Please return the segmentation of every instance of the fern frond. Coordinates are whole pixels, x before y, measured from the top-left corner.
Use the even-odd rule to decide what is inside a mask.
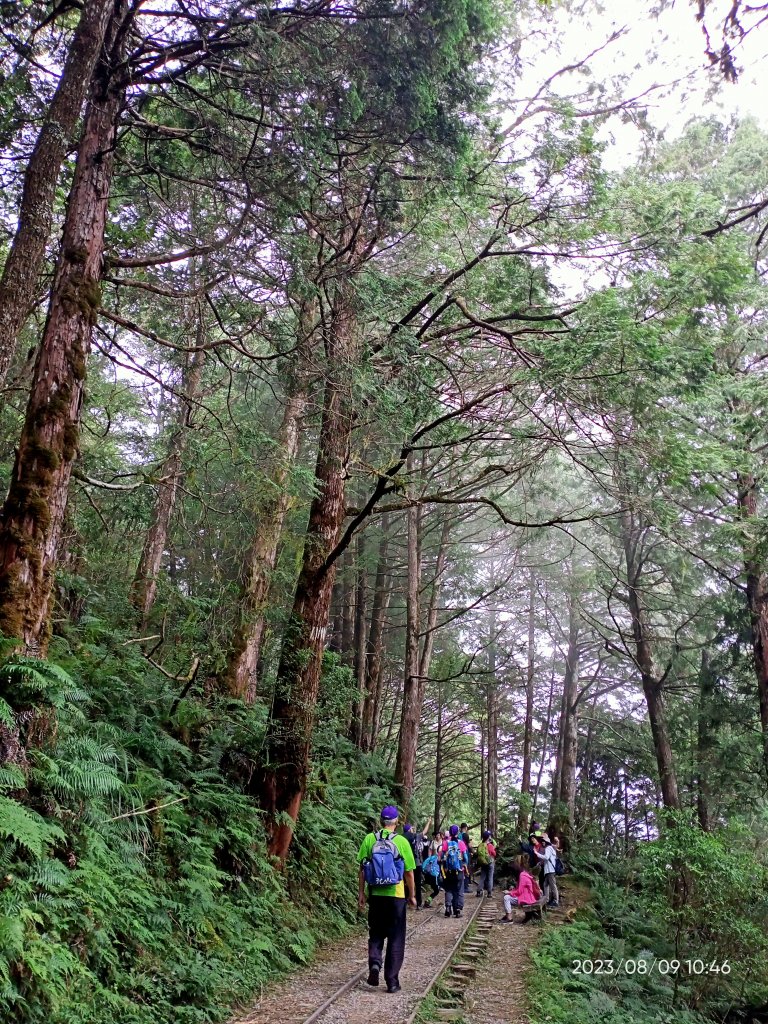
[[[0,766],[0,789],[6,789],[15,790],[25,788],[26,782],[25,775],[21,768],[15,765]]]
[[[13,730],[16,724],[13,710],[9,704],[0,696],[0,724],[4,725],[7,729]]]
[[[34,812],[24,807],[16,801],[0,795],[0,836],[14,841],[36,857],[42,857],[45,847],[55,842],[65,839],[65,834],[61,829]]]

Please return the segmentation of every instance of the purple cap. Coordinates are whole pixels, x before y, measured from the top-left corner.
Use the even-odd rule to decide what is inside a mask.
[[[411,824],[405,824],[404,827],[404,832],[411,832],[413,829],[413,825]]]
[[[453,838],[459,834],[459,826],[455,824],[450,826],[449,832]]]
[[[491,836],[491,832],[487,830],[483,831],[482,836],[483,840],[488,840]]]
[[[386,805],[381,812],[381,821],[393,821],[397,819],[399,815],[398,809],[392,805]]]

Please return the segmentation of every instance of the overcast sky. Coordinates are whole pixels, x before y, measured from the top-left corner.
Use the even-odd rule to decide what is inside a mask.
[[[768,130],[768,24],[753,31],[736,51],[737,64],[744,69],[736,84],[724,83],[716,72],[709,71],[705,43],[691,0],[677,0],[654,17],[654,0],[609,0],[605,3],[575,0],[568,11],[557,4],[549,15],[542,14],[532,32],[523,32],[521,55],[525,65],[522,87],[529,96],[542,81],[562,67],[580,60],[608,40],[613,31],[623,30],[621,37],[589,60],[590,75],[598,81],[615,81],[618,75],[628,76],[621,88],[623,97],[639,95],[653,85],[666,85],[644,98],[650,122],[668,138],[678,135],[691,117],[713,115],[725,120],[734,115],[754,115]],[[601,136],[611,142],[605,164],[616,169],[633,161],[642,148],[639,132],[616,116],[605,127]],[[566,95],[584,87],[591,77],[580,71],[557,79],[557,92]],[[720,14],[731,6],[730,0],[713,0],[710,28],[714,45],[719,38]]]

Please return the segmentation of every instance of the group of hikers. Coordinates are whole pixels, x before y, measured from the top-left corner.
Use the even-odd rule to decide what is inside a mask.
[[[399,972],[404,959],[406,932],[406,908],[408,904],[419,910],[428,908],[441,889],[445,895],[444,917],[461,918],[466,893],[471,891],[474,866],[479,869],[475,896],[479,898],[492,896],[498,851],[491,832],[484,829],[474,852],[467,824],[453,824],[444,831],[429,832],[430,820],[421,831],[408,822],[398,833],[399,812],[395,805],[386,805],[380,813],[381,828],[365,836],[358,853],[359,875],[359,907],[362,912],[368,904],[368,985],[377,987],[383,965],[387,992],[400,992]],[[526,923],[540,907],[559,907],[557,876],[563,872],[559,840],[548,836],[539,823],[533,821],[527,841],[521,841],[519,851],[510,868],[512,884],[503,894],[505,914],[500,920],[511,923],[513,908],[518,907],[526,911],[521,923]]]

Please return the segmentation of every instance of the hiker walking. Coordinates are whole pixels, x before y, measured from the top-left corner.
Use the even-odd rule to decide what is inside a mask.
[[[381,829],[365,836],[358,853],[359,871],[359,895],[358,904],[361,911],[365,908],[367,886],[369,939],[368,946],[369,985],[378,987],[385,941],[387,954],[383,961],[385,981],[388,993],[400,992],[399,972],[404,959],[406,932],[406,889],[408,903],[415,906],[414,877],[415,864],[411,846],[404,837],[396,834],[398,811],[395,806],[387,805],[381,811]]]
[[[472,857],[472,853],[471,838],[468,831],[469,827],[467,823],[461,823],[460,829],[461,833],[461,839],[464,843],[466,847],[467,859],[467,868],[463,879],[464,892],[469,892],[471,887]]]
[[[439,856],[445,894],[445,916],[450,917],[452,912],[455,918],[461,917],[464,904],[464,880],[468,872],[468,852],[466,844],[460,837],[458,825],[452,824],[448,831],[448,836],[443,842]]]
[[[422,833],[418,833],[412,824],[405,824],[403,830],[405,839],[408,841],[412,851],[415,865],[414,870],[414,881],[416,904],[416,910],[423,910],[423,898],[422,896],[423,874],[422,868],[424,856],[424,837]]]
[[[477,885],[476,897],[482,898],[484,891],[488,898],[492,896],[494,881],[495,862],[497,854],[496,848],[490,831],[484,829],[481,841],[478,845],[476,855],[480,871],[480,875]]]

